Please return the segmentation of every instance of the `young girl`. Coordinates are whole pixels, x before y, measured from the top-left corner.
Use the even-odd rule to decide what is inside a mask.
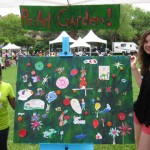
[[[137,58],[135,56],[131,56],[131,66],[133,74],[136,80],[139,87],[140,87],[140,91],[136,102],[134,104],[134,121],[136,140],[136,149],[139,150],[150,150],[150,30],[147,30],[141,38],[141,42],[139,47],[138,56]],[[138,59],[140,66],[141,71],[139,72],[136,65],[137,59]]]
[[[10,104],[13,109],[15,109],[15,98],[13,90],[10,84],[2,81],[2,68],[0,64],[0,150],[7,150],[7,143],[9,128],[9,119],[7,107],[8,107],[8,103]]]

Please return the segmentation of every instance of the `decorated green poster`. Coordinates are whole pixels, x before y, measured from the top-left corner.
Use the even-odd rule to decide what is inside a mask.
[[[106,144],[127,144],[134,143],[133,112],[132,106],[133,102],[132,81],[130,63],[130,58],[127,56],[106,56],[102,57],[88,56],[86,57],[20,57],[18,64],[16,99],[16,103],[14,133],[14,142],[17,143],[83,143]]]

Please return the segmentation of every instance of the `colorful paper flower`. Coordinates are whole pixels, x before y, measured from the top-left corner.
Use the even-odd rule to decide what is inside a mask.
[[[106,86],[106,91],[109,92],[111,92],[111,87],[109,85],[107,88]]]
[[[99,126],[99,121],[96,119],[94,119],[93,122],[93,127],[96,128]]]
[[[120,133],[123,137],[123,145],[124,143],[124,135],[125,137],[127,133],[130,134],[130,130],[131,130],[133,129],[129,127],[124,123],[122,121],[122,126],[117,128],[120,129]]]
[[[26,129],[21,129],[19,132],[19,136],[23,138],[27,135],[27,133]]]
[[[102,124],[103,128],[104,127],[105,119],[103,118],[101,118]]]
[[[115,64],[113,65],[117,67],[117,69],[121,67],[123,64],[122,65],[119,61],[117,63],[113,63]]]
[[[73,77],[74,76],[78,74],[78,70],[76,69],[72,69],[70,73]]]
[[[65,98],[63,101],[63,103],[65,106],[69,106],[70,104],[70,99],[69,98]]]
[[[51,68],[52,66],[51,62],[50,64],[49,62],[47,65],[48,68]]]
[[[40,62],[38,62],[35,64],[35,68],[40,71],[41,70],[43,70],[44,66],[42,62],[38,61]]]
[[[120,67],[120,71],[123,71],[125,69],[122,67]]]
[[[116,76],[116,74],[112,74],[112,77],[115,78]]]
[[[124,121],[126,119],[126,115],[122,112],[118,114],[118,118],[120,121]]]
[[[33,130],[37,129],[38,131],[40,129],[42,125],[43,125],[41,121],[34,121],[36,122],[32,122],[31,124],[32,126],[30,127],[34,129]]]
[[[30,67],[32,65],[29,63],[27,63],[27,67]]]
[[[31,71],[31,75],[35,75],[37,73],[34,71],[35,70]]]
[[[63,76],[59,78],[58,78],[56,82],[57,87],[61,89],[65,89],[69,84],[69,82],[68,78],[67,78]]]
[[[115,140],[116,136],[119,136],[120,131],[116,129],[116,126],[115,128],[111,128],[109,134],[110,135],[113,137],[113,144],[116,144]]]
[[[60,89],[59,91],[58,89],[56,92],[57,95],[60,95],[61,93]]]
[[[22,116],[18,116],[17,118],[18,122],[21,122],[23,120]]]
[[[112,126],[112,122],[108,121],[107,124],[108,127],[111,127]]]
[[[88,112],[86,111],[83,113],[86,115],[88,115]]]
[[[100,133],[97,133],[96,138],[98,140],[102,139],[102,137]]]

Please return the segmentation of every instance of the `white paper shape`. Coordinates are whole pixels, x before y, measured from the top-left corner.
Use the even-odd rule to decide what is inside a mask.
[[[72,99],[70,104],[71,104],[72,109],[77,113],[80,114],[82,114],[82,110],[79,102],[77,99]]]
[[[18,100],[20,100],[24,101],[28,99],[32,94],[33,96],[33,91],[28,89],[22,89],[24,90],[20,90],[18,93],[19,95]]]
[[[45,103],[43,100],[37,99],[32,99],[30,100],[26,102],[25,101],[24,108],[26,110],[31,110],[40,109],[44,109]]]
[[[99,71],[98,69],[99,73],[99,79],[102,80],[109,80],[110,76],[110,66],[99,66]]]

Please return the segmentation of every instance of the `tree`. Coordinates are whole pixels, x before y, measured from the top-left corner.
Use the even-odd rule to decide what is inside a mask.
[[[26,49],[29,50],[29,48],[35,44],[35,40],[31,37],[26,35],[22,36],[17,36],[15,39],[14,43],[22,47],[28,48]]]
[[[9,39],[10,42],[13,43],[14,43],[14,42],[16,38],[16,37],[21,36],[22,36],[26,33],[28,32],[22,28],[21,25],[21,19],[18,15],[10,14],[8,15],[7,15],[3,17],[0,18],[0,34],[1,36],[6,38]]]
[[[144,11],[139,8],[135,8],[133,12],[132,23],[133,28],[137,30],[139,32],[137,32],[135,40],[137,41],[139,40],[141,35],[147,30],[149,29],[150,25],[150,20],[149,22],[150,18],[150,12],[148,12]]]
[[[132,41],[133,37],[134,39],[137,33],[137,30],[132,27],[132,17],[133,9],[132,5],[126,4],[125,5],[121,5],[120,18],[120,25],[118,29],[111,30],[107,29],[109,30],[100,30],[98,31],[98,35],[99,35],[105,39],[109,42],[108,47],[110,47],[112,42],[119,41]]]

